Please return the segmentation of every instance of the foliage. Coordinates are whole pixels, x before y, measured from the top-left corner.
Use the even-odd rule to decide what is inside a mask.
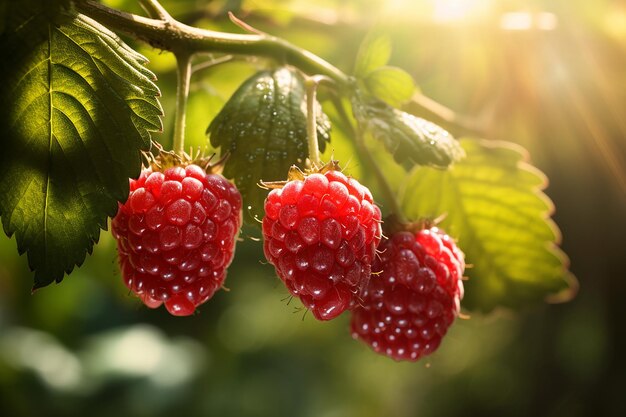
[[[360,126],[366,131],[370,132],[372,136],[383,143],[389,152],[393,154],[395,160],[408,170],[416,165],[428,165],[439,168],[445,168],[464,157],[464,152],[456,140],[446,131],[437,125],[431,122],[391,107],[380,101],[367,98],[358,97],[353,103],[354,114]]]
[[[457,238],[466,255],[466,262],[473,266],[467,269],[466,295],[463,301],[465,308],[489,311],[498,306],[517,308],[544,300],[547,296],[569,291],[573,278],[567,268],[568,262],[566,256],[556,245],[560,240],[560,232],[549,216],[554,209],[551,202],[541,190],[548,184],[545,176],[529,164],[524,149],[510,143],[469,140],[461,141],[468,157],[447,171],[420,168],[415,170],[403,187],[403,206],[409,216],[432,218],[442,215],[441,227]]]
[[[529,10],[527,0],[496,2],[441,0],[411,1],[361,0],[262,0],[160,0],[164,7],[176,18],[189,25],[225,32],[240,31],[228,20],[227,10],[259,29],[307,49],[350,73],[358,46],[373,21],[379,22],[394,48],[388,64],[409,70],[424,94],[476,122],[481,130],[468,132],[410,102],[399,109],[442,126],[455,137],[502,139],[523,145],[550,181],[544,191],[557,207],[552,217],[563,233],[562,249],[571,257],[571,269],[580,280],[580,293],[569,303],[525,306],[519,315],[500,308],[486,315],[472,310],[470,319],[456,321],[440,350],[427,361],[404,365],[374,354],[348,335],[349,316],[322,324],[298,309],[297,300],[289,301],[271,266],[264,264],[258,230],[244,227],[226,285],[230,291],[221,291],[192,318],[181,320],[161,311],[144,308],[122,283],[111,233],[102,233],[92,255],[62,284],[44,288],[31,295],[32,277],[25,255],[17,256],[16,240],[0,233],[0,415],[19,416],[124,415],[158,416],[195,415],[274,417],[278,416],[409,417],[526,416],[577,417],[626,415],[623,402],[626,338],[622,314],[626,291],[624,246],[626,195],[613,169],[624,172],[626,127],[621,109],[626,108],[624,7],[614,0],[578,2],[537,0]],[[268,66],[264,58],[235,58],[231,62],[193,72],[187,114],[186,147],[206,147],[206,126],[245,79]],[[385,213],[390,207],[370,167],[358,155],[350,129],[327,99],[328,85],[322,85],[318,95],[332,123],[332,140],[322,159],[338,158],[347,173],[367,184]],[[159,76],[164,131],[151,137],[170,148],[176,95],[176,61],[173,55],[136,40],[111,26],[128,44],[150,60],[148,68]],[[382,144],[367,135],[367,145],[395,191],[410,175],[385,150]],[[146,16],[137,0],[96,0],[111,7]],[[527,16],[528,30],[504,30],[501,25],[510,14]],[[28,0],[0,0],[0,22],[5,4],[25,5]],[[543,30],[535,26],[551,17],[556,30]],[[196,56],[194,68],[220,55]],[[17,62],[16,53],[0,58],[0,66]],[[469,301],[471,287],[480,283],[478,276],[465,282]],[[603,149],[622,165],[613,165],[598,152]],[[451,169],[472,159],[471,154]],[[414,99],[427,99],[416,91]]]
[[[88,17],[62,14],[62,24],[35,13],[12,21],[0,38],[0,49],[3,55],[18,54],[17,63],[2,66],[3,88],[0,100],[7,111],[3,114],[0,134],[3,138],[3,151],[0,158],[0,213],[5,231],[9,236],[15,234],[19,253],[27,252],[31,269],[35,271],[35,289],[62,279],[64,274],[71,272],[75,264],[80,265],[97,240],[100,228],[106,228],[108,217],[116,213],[118,201],[123,201],[128,193],[128,178],[137,176],[141,166],[140,151],[150,148],[149,131],[160,130],[162,109],[156,98],[159,94],[155,76],[143,66],[147,60],[127,46],[113,33]],[[33,47],[24,50],[24,43]]]
[[[390,37],[375,30],[367,35],[360,47],[356,59],[354,74],[361,83],[362,88],[369,93],[393,106],[398,106],[409,100],[415,90],[414,81],[410,74],[400,68],[387,65],[391,56],[392,48]]]
[[[0,166],[0,213],[6,234],[16,234],[19,253],[27,252],[31,269],[35,270],[35,289],[58,280],[82,262],[106,224],[106,218],[115,214],[117,202],[127,199],[129,178],[137,177],[141,164],[140,152],[150,149],[150,131],[161,130],[159,94],[154,75],[143,66],[147,61],[109,30],[118,29],[174,52],[178,59],[201,51],[226,52],[274,58],[279,64],[272,70],[261,70],[241,84],[207,128],[212,146],[228,157],[223,174],[233,179],[242,192],[247,220],[252,223],[262,215],[265,193],[257,183],[284,179],[289,165],[305,166],[307,147],[304,76],[321,74],[331,81],[321,88],[324,107],[333,102],[352,101],[353,115],[339,114],[346,132],[358,132],[378,140],[397,163],[412,174],[404,186],[403,211],[410,220],[447,216],[442,225],[457,238],[473,264],[466,307],[487,311],[499,306],[518,308],[572,287],[574,279],[567,271],[566,258],[556,246],[560,232],[549,218],[551,204],[541,189],[545,178],[521,158],[522,152],[508,145],[486,146],[477,140],[460,143],[440,126],[397,108],[411,99],[417,90],[410,73],[389,65],[392,51],[389,37],[378,30],[370,32],[359,48],[353,78],[307,51],[238,23],[254,35],[233,35],[216,32],[184,32],[192,30],[169,19],[170,31],[93,6],[89,1],[71,4],[92,17],[76,13],[63,2],[44,7],[34,0],[35,14],[12,7],[5,14],[5,29],[0,38],[0,53],[17,55],[17,65],[2,65],[2,76],[9,88],[2,91],[2,104],[8,111],[3,115],[2,132],[5,147]],[[380,167],[369,166],[368,147],[356,146],[360,155],[334,155],[363,162],[365,170],[381,171],[380,180],[385,184],[390,180]],[[322,152],[329,141],[330,123],[322,111],[318,111],[317,129]],[[388,184],[380,187],[386,201],[395,201]],[[108,30],[91,17],[102,18],[110,25]],[[340,138],[358,143],[354,133]],[[32,45],[32,49],[20,50],[22,42]],[[143,2],[154,13],[154,2]]]

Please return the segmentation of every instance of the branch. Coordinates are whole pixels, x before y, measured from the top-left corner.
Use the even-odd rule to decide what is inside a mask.
[[[343,90],[351,87],[350,77],[323,59],[282,39],[273,36],[254,34],[235,34],[213,31],[192,27],[175,20],[166,21],[148,18],[116,10],[100,4],[91,0],[76,3],[76,10],[94,19],[113,30],[120,31],[160,49],[171,51],[177,54],[185,54],[192,55],[199,52],[217,52],[268,57],[294,66],[309,74],[320,74],[333,79]]]
[[[321,58],[280,38],[265,34],[235,34],[201,29],[186,25],[172,18],[156,0],[139,0],[152,18],[148,18],[110,8],[92,0],[85,0],[75,3],[76,9],[111,29],[124,33],[134,38],[145,42],[156,48],[170,51],[178,55],[193,55],[200,52],[207,52],[266,57],[291,65],[310,75],[323,75],[335,81],[338,89],[344,91],[352,89],[354,83],[351,77]],[[474,120],[460,115],[431,99],[418,93],[407,106],[408,111],[442,125],[454,133],[480,134],[484,129]]]
[[[412,96],[411,101],[404,106],[404,110],[414,115],[419,116],[439,125],[448,130],[455,136],[472,135],[485,136],[485,128],[482,123],[474,118],[467,117],[457,113],[436,101],[420,93],[417,93]]]

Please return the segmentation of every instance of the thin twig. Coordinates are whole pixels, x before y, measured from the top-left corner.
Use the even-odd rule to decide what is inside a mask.
[[[219,57],[207,60],[208,61],[201,62],[191,67],[191,72],[193,73],[219,65],[228,62],[232,61],[236,58],[232,55],[226,55]]]
[[[228,15],[228,16],[232,23],[233,23],[244,30],[251,33],[259,35],[267,35],[266,33],[259,30],[253,27],[237,17],[230,11],[229,10]]]
[[[151,18],[160,20],[166,22],[172,21],[173,19],[163,6],[156,0],[139,0],[139,2],[142,7]]]

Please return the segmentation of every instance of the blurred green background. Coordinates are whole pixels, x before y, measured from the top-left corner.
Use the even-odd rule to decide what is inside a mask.
[[[286,300],[287,293],[263,258],[258,230],[245,228],[226,282],[229,290],[220,292],[191,318],[172,318],[163,309],[149,310],[126,292],[117,267],[114,242],[108,231],[103,233],[93,255],[64,282],[30,294],[32,279],[24,256],[18,257],[14,241],[0,235],[0,416],[124,415],[155,416],[171,415],[364,417],[375,416],[626,416],[626,326],[623,321],[626,280],[626,1],[612,0],[391,0],[306,0],[163,0],[170,13],[186,23],[220,30],[241,31],[226,18],[228,9],[258,29],[286,38],[350,72],[359,42],[374,24],[391,35],[395,47],[391,63],[410,71],[423,93],[475,121],[486,138],[514,141],[529,149],[533,162],[551,178],[547,192],[557,207],[555,219],[563,231],[563,248],[571,258],[571,268],[581,282],[578,296],[570,303],[532,307],[520,312],[500,311],[456,321],[437,353],[417,363],[398,363],[375,354],[349,337],[347,314],[330,323],[320,323]],[[205,145],[204,130],[236,87],[265,62],[247,59],[195,72],[192,81],[188,120],[188,144]],[[150,67],[158,76],[166,115],[164,133],[155,137],[167,146],[171,137],[176,68],[172,56],[128,41],[152,60]],[[332,147],[357,177],[361,168],[337,130]],[[107,0],[107,4],[141,14],[135,1]]]

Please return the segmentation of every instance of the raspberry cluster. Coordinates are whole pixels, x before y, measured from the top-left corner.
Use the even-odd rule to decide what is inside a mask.
[[[379,255],[372,269],[380,274],[373,274],[363,298],[361,305],[353,310],[351,328],[353,337],[362,340],[374,350],[397,360],[415,361],[437,349],[443,337],[459,312],[463,291],[462,278],[465,266],[463,254],[450,237],[434,226],[417,232],[404,231],[398,232],[379,245]]]
[[[377,246],[381,238],[381,211],[373,202],[371,193],[355,179],[347,177],[337,170],[329,170],[323,173],[313,173],[302,179],[292,179],[283,188],[271,190],[265,202],[265,216],[262,223],[265,257],[274,265],[278,275],[292,295],[298,297],[319,321],[333,319],[349,308],[354,299],[360,295],[370,278],[372,264]]]
[[[167,169],[163,172],[145,169],[137,180],[131,180],[129,197],[125,204],[120,204],[117,215],[112,221],[112,232],[117,241],[119,260],[125,285],[149,307],[155,308],[163,304],[172,315],[183,316],[192,314],[198,306],[208,300],[222,285],[226,275],[226,269],[233,259],[237,234],[241,226],[241,196],[235,186],[219,175],[207,173],[197,165],[190,164],[185,167],[177,166]]]

